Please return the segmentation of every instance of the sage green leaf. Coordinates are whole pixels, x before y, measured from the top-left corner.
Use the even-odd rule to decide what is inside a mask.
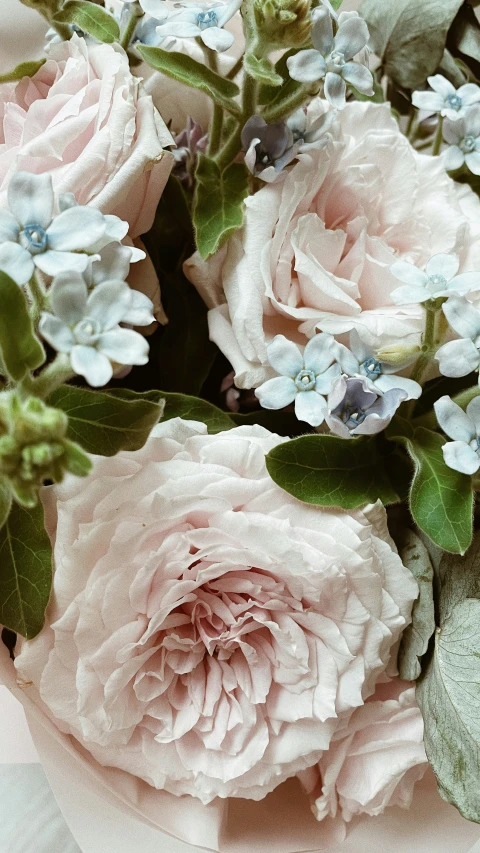
[[[434,652],[417,685],[416,695],[423,715],[425,727],[424,739],[427,756],[437,778],[440,793],[444,799],[456,806],[464,817],[472,821],[480,822],[480,787],[477,783],[480,763],[480,603],[479,599],[467,599],[454,606],[436,634]]]
[[[7,478],[3,477],[0,480],[0,529],[4,525],[9,515],[12,503],[12,490],[9,482]]]
[[[102,7],[88,0],[68,0],[54,18],[54,22],[68,24],[74,24],[82,30],[101,42],[108,43],[112,43],[120,40],[120,31],[119,26],[115,18]]]
[[[457,88],[463,85],[468,81],[463,69],[467,70],[463,63],[459,60],[455,60],[449,50],[445,49],[437,71],[444,76]]]
[[[399,552],[403,563],[412,573],[419,587],[419,594],[413,606],[411,623],[403,633],[398,660],[399,676],[406,681],[416,680],[421,674],[420,658],[426,653],[430,639],[435,630],[435,618],[433,594],[433,580],[434,574],[432,564],[427,549],[420,539],[413,531],[407,530],[405,534],[405,540]]]
[[[196,188],[193,218],[197,247],[202,258],[207,259],[221,248],[229,237],[242,226],[244,214],[244,200],[248,193],[248,172],[244,164],[231,164],[223,173],[214,160],[200,153],[196,174]]]
[[[283,81],[283,77],[276,73],[275,68],[270,60],[266,57],[259,58],[252,53],[246,52],[244,59],[244,67],[247,73],[261,84],[277,87],[282,85]]]
[[[43,347],[34,332],[24,291],[5,273],[0,270],[0,349],[3,363],[9,376],[16,381],[22,380],[28,370],[37,369],[45,360],[45,353]]]
[[[395,3],[387,3],[383,0],[364,0],[361,7],[361,14],[365,19],[369,27],[372,49],[381,58],[385,72],[396,84],[408,89],[414,89],[424,84],[428,76],[434,73],[441,62],[449,29],[464,0],[395,0]]]
[[[17,81],[22,79],[25,77],[33,77],[37,72],[46,62],[46,58],[37,61],[29,61],[21,63],[15,67],[12,71],[0,75],[0,84]]]
[[[35,637],[43,627],[45,610],[50,596],[52,577],[52,557],[50,540],[45,530],[43,509],[40,504],[33,508],[26,509],[14,503],[7,521],[0,530],[0,623],[29,640]]]
[[[338,10],[341,6],[343,2],[343,0],[330,0],[332,6],[335,11],[339,11]]]
[[[480,63],[480,28],[479,23],[472,8],[468,5],[464,4],[454,22],[449,38],[449,43],[451,42],[460,53]]]
[[[464,557],[443,553],[439,566],[438,573],[440,583],[439,598],[439,607],[443,621],[448,618],[453,608],[462,601],[468,598],[480,598],[480,531],[475,534],[471,545]]]
[[[214,434],[234,428],[236,425],[228,413],[224,412],[212,404],[202,399],[182,394],[162,392],[162,396],[165,400],[165,410],[162,420],[166,420],[178,417],[188,420],[200,421],[207,424],[209,434]]]
[[[380,499],[385,504],[395,502],[398,498],[385,472],[384,461],[378,453],[376,441],[373,437],[347,440],[328,435],[310,435],[301,437],[275,447],[266,457],[267,468],[272,479],[283,489],[303,502],[323,506],[331,506],[352,509]]]
[[[204,92],[218,104],[240,119],[241,113],[240,108],[233,99],[239,94],[239,88],[233,81],[221,76],[206,66],[186,54],[167,51],[157,47],[139,45],[135,48],[144,61],[154,69],[163,73],[179,82]]]
[[[128,389],[116,389],[108,392],[96,391],[85,388],[63,385],[51,394],[48,400],[48,404],[65,412],[69,416],[68,437],[89,453],[105,456],[112,456],[122,450],[134,451],[141,448],[145,443],[152,429],[161,418],[164,406],[161,392],[153,391],[139,394]]]

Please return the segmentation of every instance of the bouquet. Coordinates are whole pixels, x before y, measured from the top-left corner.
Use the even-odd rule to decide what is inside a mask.
[[[30,715],[100,788],[176,838],[213,850],[250,849],[248,830],[266,803],[298,800],[305,812],[271,848],[286,853],[330,847],[389,807],[421,808],[423,776],[432,767],[440,795],[468,821],[480,823],[480,565],[476,497],[480,484],[480,31],[477,0],[403,0],[392,8],[383,0],[365,0],[358,9],[334,0],[21,0],[46,19],[43,57],[29,58],[0,78],[0,570],[1,674]],[[226,808],[236,817],[241,849],[225,842]]]

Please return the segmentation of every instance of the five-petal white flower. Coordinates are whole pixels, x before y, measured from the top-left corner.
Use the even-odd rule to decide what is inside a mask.
[[[207,47],[218,52],[222,52],[230,48],[235,40],[233,34],[223,28],[241,7],[242,0],[213,0],[213,2],[201,3],[177,3],[174,8],[157,28],[157,35],[163,39],[167,37],[184,38],[200,38]]]
[[[468,405],[465,412],[449,396],[443,396],[435,403],[434,407],[438,422],[445,433],[454,440],[445,444],[442,449],[445,462],[447,466],[464,474],[471,475],[477,472],[480,467],[480,396],[475,397]]]
[[[444,164],[447,171],[453,171],[459,169],[465,164],[473,174],[480,175],[480,104],[474,104],[468,111],[464,117],[456,121],[445,120],[443,128],[443,136],[449,146],[444,153]]]
[[[256,389],[255,393],[262,406],[267,409],[281,409],[295,401],[295,413],[297,418],[315,427],[324,421],[328,403],[323,395],[329,394],[336,379],[340,376],[341,366],[335,363],[332,351],[333,337],[322,333],[315,336],[307,343],[303,355],[297,346],[282,335],[277,335],[267,347],[267,353],[270,364],[280,376],[268,380]]]
[[[441,73],[427,78],[432,91],[414,91],[412,95],[412,104],[418,108],[433,113],[438,113],[442,116],[454,121],[464,117],[471,105],[480,101],[480,87],[472,83],[464,84],[457,89]]]
[[[465,376],[480,367],[480,312],[464,298],[458,297],[452,297],[441,307],[451,328],[460,336],[460,340],[449,341],[439,348],[435,357],[439,363],[439,370],[442,375],[453,378],[457,378]]]
[[[366,46],[369,39],[369,32],[366,22],[357,14],[341,13],[338,18],[338,28],[334,37],[332,16],[326,8],[317,10],[312,23],[311,34],[314,48],[300,51],[287,59],[287,64],[291,78],[302,83],[311,83],[325,78],[324,90],[326,100],[338,109],[344,109],[346,102],[346,83],[350,83],[359,91],[367,95],[373,95],[373,77],[371,71],[364,65],[353,60]]]
[[[440,254],[430,257],[423,272],[413,264],[403,261],[396,262],[390,267],[390,271],[394,277],[403,282],[406,286],[395,289],[390,295],[395,304],[400,305],[425,302],[430,300],[455,294],[465,294],[473,291],[480,290],[480,272],[468,272],[457,275],[459,260],[455,254]]]
[[[396,370],[402,369],[412,362],[416,356],[412,356],[400,364],[394,366],[379,359],[374,349],[366,344],[362,339],[357,330],[353,330],[350,334],[349,343],[350,349],[337,342],[332,345],[333,352],[344,373],[351,377],[364,377],[367,381],[367,387],[376,393],[380,392],[384,393],[393,389],[400,389],[406,392],[408,399],[417,399],[421,396],[422,388],[420,384],[413,380],[396,374]]]
[[[53,313],[43,312],[38,329],[46,341],[58,352],[68,353],[73,371],[83,376],[92,387],[104,386],[113,376],[113,364],[130,365],[142,365],[148,362],[149,345],[143,336],[130,329],[121,328],[119,324],[128,313],[131,302],[131,292],[123,281],[107,281],[97,285],[89,296],[87,285],[81,273],[61,273],[54,279],[50,292],[50,303]]]
[[[89,254],[94,253],[92,248],[104,235],[107,227],[104,215],[93,207],[74,205],[63,210],[54,217],[54,196],[51,176],[47,174],[37,175],[19,171],[11,178],[8,190],[8,202],[10,211],[0,209],[0,239],[2,267],[18,284],[25,284],[30,280],[36,267],[49,276],[53,276],[65,270],[84,271],[89,263]]]
[[[156,321],[153,314],[154,306],[151,300],[142,292],[132,289],[126,281],[131,263],[131,249],[119,243],[112,242],[99,252],[99,258],[92,261],[82,275],[89,290],[107,282],[122,285],[127,288],[130,295],[130,301],[125,310],[125,314],[119,322],[127,323],[133,326],[147,326]]]

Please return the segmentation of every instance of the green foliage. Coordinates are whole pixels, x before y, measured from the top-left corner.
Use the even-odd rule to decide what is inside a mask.
[[[380,499],[385,505],[399,500],[385,472],[384,461],[378,452],[377,444],[373,437],[347,440],[328,435],[311,435],[301,437],[275,447],[266,458],[267,468],[272,479],[282,488],[298,499],[307,503],[323,506],[331,506],[352,509]]]
[[[162,392],[152,391],[139,394],[128,389],[116,389],[105,392],[64,385],[51,394],[48,400],[49,405],[56,407],[68,415],[68,437],[90,453],[105,456],[112,456],[122,450],[137,450],[143,446],[151,430],[160,419],[163,412]]]
[[[277,73],[271,61],[266,57],[258,58],[252,53],[246,53],[244,59],[244,66],[247,73],[261,84],[276,87],[281,86],[283,82],[283,78]]]
[[[17,81],[22,79],[25,77],[33,77],[37,72],[45,63],[47,59],[42,59],[38,61],[29,61],[21,63],[15,67],[12,71],[0,75],[0,84]]]
[[[115,18],[102,7],[88,0],[68,0],[54,18],[54,22],[62,24],[73,24],[99,41],[106,43],[112,43],[119,40],[120,36],[120,31],[119,26]]]
[[[183,84],[200,90],[212,98],[214,102],[218,104],[234,115],[240,118],[241,110],[233,99],[239,94],[239,88],[234,82],[221,76],[209,68],[186,54],[167,51],[157,47],[142,46],[137,47],[138,52],[146,63],[156,70],[161,72]]]
[[[433,568],[427,549],[421,540],[414,532],[407,529],[403,546],[400,550],[400,555],[404,564],[409,568],[418,584],[419,588],[419,595],[413,606],[412,621],[403,633],[398,660],[399,675],[403,679],[408,681],[415,680],[420,676],[421,668],[420,660],[427,650],[430,639],[435,630],[435,617],[433,595]]]
[[[7,478],[1,476],[0,481],[0,528],[2,528],[8,517],[12,504],[12,491],[11,486]]]
[[[248,172],[244,164],[232,164],[222,171],[215,161],[200,154],[196,175],[197,180],[193,219],[195,229],[197,246],[202,258],[207,259],[216,252],[236,230],[242,226],[244,213],[244,200],[248,193]]]
[[[7,275],[0,270],[0,347],[3,364],[9,376],[16,381],[22,380],[28,371],[37,368],[45,362],[45,353],[43,347],[34,332],[24,291]]]
[[[0,531],[0,623],[29,640],[37,635],[43,626],[45,610],[50,596],[52,573],[52,562],[50,541],[44,527],[43,509],[40,505],[32,509],[26,509],[14,503],[8,519]]]
[[[178,417],[188,420],[193,420],[200,421],[207,424],[209,434],[215,434],[237,426],[228,413],[224,412],[212,404],[202,399],[182,394],[162,392],[162,396],[165,400],[165,408],[163,420],[166,420]]]

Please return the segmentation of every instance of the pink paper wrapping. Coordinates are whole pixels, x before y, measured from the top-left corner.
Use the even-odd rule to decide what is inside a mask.
[[[100,766],[74,739],[59,732],[41,708],[41,701],[32,685],[18,686],[7,650],[0,646],[0,679],[24,706],[34,742],[57,800],[71,831],[83,853],[177,853],[316,853],[406,853],[479,853],[472,848],[480,834],[479,827],[466,821],[437,795],[434,777],[430,772],[416,788],[413,806],[408,812],[394,807],[378,818],[364,818],[351,823],[346,841],[342,841],[341,827],[333,823],[317,823],[309,809],[307,800],[296,780],[290,780],[259,803],[238,799],[218,800],[206,807],[190,796],[181,798],[159,791],[121,771]]]

